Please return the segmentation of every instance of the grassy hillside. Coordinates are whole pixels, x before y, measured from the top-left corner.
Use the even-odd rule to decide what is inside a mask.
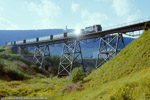
[[[17,54],[13,54],[10,48],[4,47],[0,47],[0,79],[3,80],[11,81],[12,80],[20,80],[29,79],[35,77],[41,76],[46,77],[43,75],[46,75],[44,71],[40,69],[38,71],[38,68],[35,68],[35,65],[33,63],[26,60],[22,57]]]
[[[55,78],[57,77],[50,78],[46,78],[40,79],[35,77],[34,79],[30,79],[22,81],[13,81],[7,82],[9,81],[0,80],[0,97],[9,96],[15,97],[13,96],[34,97],[46,97],[50,100],[150,100],[150,30],[149,30],[145,32],[144,32],[142,36],[131,43],[125,48],[116,56],[112,59],[86,77],[83,81],[75,84],[71,83],[68,79],[64,78]]]
[[[102,99],[107,100],[105,99],[116,100],[132,100],[136,99],[143,100],[149,100],[150,98],[150,71],[150,30],[149,30],[145,32],[144,32],[142,36],[128,45],[127,47],[122,50],[119,54],[89,75],[89,76],[85,78],[85,82],[83,86],[86,89],[75,95],[74,96],[78,100],[79,98],[84,100],[91,99],[95,99],[97,100]],[[70,93],[70,96],[66,98],[72,97],[70,98],[72,98],[74,93]]]

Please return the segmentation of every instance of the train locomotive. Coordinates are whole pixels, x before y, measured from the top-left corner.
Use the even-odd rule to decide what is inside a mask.
[[[84,29],[85,33],[90,33],[95,32],[102,31],[102,29],[101,25],[95,25],[87,27]]]
[[[75,31],[71,32],[67,32],[59,34],[50,35],[48,36],[40,37],[29,39],[16,41],[10,42],[8,42],[5,44],[9,46],[10,45],[17,45],[28,44],[41,42],[53,40],[61,39],[70,37],[74,37],[77,36],[75,32]],[[102,31],[102,29],[101,25],[95,25],[87,27],[85,29],[81,29],[80,31],[80,35],[84,35],[93,33],[94,32]]]

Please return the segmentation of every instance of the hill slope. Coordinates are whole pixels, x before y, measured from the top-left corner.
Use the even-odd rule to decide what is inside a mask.
[[[85,78],[85,82],[86,83],[82,84],[85,89],[84,91],[71,93],[64,98],[74,98],[82,100],[100,100],[98,99],[104,100],[108,99],[113,100],[149,100],[150,98],[150,91],[149,93],[150,87],[150,30],[149,30],[145,32],[144,32],[142,36],[136,40],[131,43],[119,53],[119,54],[89,75],[89,76]]]
[[[10,48],[2,47],[0,47],[0,80],[22,80],[32,78],[38,76],[43,77],[41,76],[46,77],[44,76],[49,75],[48,72],[45,71],[41,69],[36,68],[36,66],[31,62],[25,59],[19,55],[17,54],[13,54]]]
[[[0,80],[0,85],[1,87],[0,92],[0,96],[18,96],[25,97],[23,96],[32,97],[46,97],[50,100],[150,100],[150,30],[149,30],[145,32],[144,32],[142,36],[136,40],[131,43],[125,48],[116,56],[112,59],[86,77],[83,82],[82,82],[75,84],[70,83],[67,79],[61,78],[51,78],[39,79],[37,78],[29,80],[21,81],[14,81],[8,82]],[[64,87],[68,87],[67,86],[69,87],[64,91]]]

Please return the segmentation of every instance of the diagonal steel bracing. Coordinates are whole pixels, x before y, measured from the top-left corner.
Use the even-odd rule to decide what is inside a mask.
[[[23,47],[19,46],[17,47],[18,49],[17,53],[19,53],[21,55],[34,63],[39,63],[39,64],[42,69],[43,65],[43,62],[46,57],[50,56],[50,50],[49,45],[37,45],[35,46],[27,47]],[[29,51],[26,53],[25,50]]]
[[[119,33],[115,35],[107,35],[100,37],[100,40],[98,52],[98,56],[96,62],[96,68],[100,67],[103,63],[109,60],[115,55],[117,55],[118,52],[122,50],[120,49],[123,49],[125,46],[123,38],[123,35],[120,33]]]
[[[58,72],[58,76],[65,75],[70,75],[71,72],[74,67],[78,67],[76,66],[74,66],[74,62],[79,62],[78,59],[79,58],[81,59],[81,63],[84,71],[84,67],[82,53],[80,43],[80,41],[74,40],[75,41],[70,41],[64,42],[62,53],[62,55],[60,59],[60,62]]]
[[[33,53],[33,60],[35,63],[39,63],[41,67],[42,67],[44,59],[48,56],[50,56],[50,50],[49,45],[38,45],[34,47],[36,48],[35,49]]]

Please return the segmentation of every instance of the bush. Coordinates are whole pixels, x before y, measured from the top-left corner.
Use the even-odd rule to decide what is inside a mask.
[[[93,71],[93,67],[86,67],[86,75],[88,75]]]
[[[3,69],[3,65],[0,64],[0,75],[2,71],[3,73],[4,67]]]
[[[44,60],[43,65],[44,66],[46,70],[50,70],[50,73],[54,75],[57,75],[58,70],[60,61],[60,57],[56,55],[51,55],[53,56],[48,57]]]
[[[46,74],[44,70],[35,65],[31,65],[30,67],[36,72],[38,73],[45,74]]]
[[[8,54],[2,53],[1,55],[0,53],[0,58],[1,58],[12,61],[17,60],[22,60],[23,58],[21,56],[12,54]]]
[[[144,30],[148,30],[150,27],[150,22],[149,22],[145,23],[145,24],[143,28]]]
[[[1,58],[11,61],[21,61],[28,65],[32,64],[31,63],[23,58],[23,57],[20,56],[15,54],[8,54],[2,53],[1,55],[0,53],[0,58]]]
[[[46,71],[47,70],[48,72],[50,65],[51,67],[51,58],[50,57],[46,57],[43,62],[43,65]]]
[[[34,70],[38,69],[39,68],[35,65],[31,65],[30,67]]]
[[[70,78],[73,83],[75,83],[79,81],[82,81],[85,75],[84,74],[81,69],[81,68],[78,67],[74,69],[73,70],[71,74]]]
[[[4,69],[4,65],[2,61],[1,60],[0,58],[0,75],[1,75],[5,72]]]
[[[23,51],[23,54],[30,54],[30,51],[29,50],[25,48]]]
[[[0,47],[0,52],[2,52],[6,50],[2,48],[1,49]]]
[[[13,80],[23,80],[25,78],[24,73],[17,69],[13,68],[11,69],[9,69],[7,73],[9,77]]]

